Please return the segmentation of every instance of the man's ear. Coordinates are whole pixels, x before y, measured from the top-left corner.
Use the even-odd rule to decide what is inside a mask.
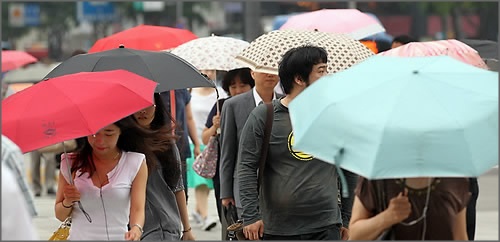
[[[299,75],[296,75],[294,79],[294,81],[297,85],[301,86],[305,86],[306,84],[307,83],[303,80],[302,79]]]

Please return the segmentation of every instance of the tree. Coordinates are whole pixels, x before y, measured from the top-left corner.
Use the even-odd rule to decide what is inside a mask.
[[[499,17],[498,8],[499,10],[498,2],[489,2],[487,3],[483,2],[481,3],[477,3],[479,6],[478,12],[480,19],[479,35],[477,38],[489,40],[498,41],[498,32],[499,24],[498,26]]]
[[[442,30],[445,35],[448,31],[447,27],[448,25],[448,16],[451,16],[452,25],[453,27],[452,31],[456,39],[460,39],[465,38],[462,27],[462,23],[461,21],[464,16],[464,13],[477,14],[480,19],[480,23],[478,27],[479,33],[475,38],[487,39],[497,41],[498,35],[498,2],[478,2],[470,1],[468,2],[426,2],[429,13],[435,13],[440,15],[442,20]],[[465,16],[466,22],[468,18]]]
[[[412,18],[412,22],[411,31],[410,35],[414,37],[415,39],[419,39],[427,34],[427,15],[425,10],[426,8],[426,3],[422,2],[413,2],[411,3],[407,3],[411,6],[409,6]]]

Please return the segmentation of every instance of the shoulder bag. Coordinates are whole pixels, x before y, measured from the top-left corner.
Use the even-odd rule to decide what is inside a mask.
[[[218,152],[219,142],[218,135],[214,136],[211,136],[209,141],[205,148],[196,158],[192,166],[193,170],[199,175],[205,178],[213,178],[215,175],[217,167]]]

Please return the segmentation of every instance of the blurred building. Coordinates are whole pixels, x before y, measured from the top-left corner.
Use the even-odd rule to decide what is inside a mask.
[[[59,26],[50,25],[48,29],[42,30],[39,26],[34,26],[21,37],[10,38],[2,36],[3,41],[7,40],[11,43],[2,42],[2,48],[14,48],[28,51],[39,58],[52,57],[57,57],[59,61],[68,57],[76,49],[89,49],[97,39],[140,24],[146,24],[176,27],[189,29],[200,37],[212,35],[227,36],[243,39],[246,33],[264,33],[273,29],[279,16],[316,10],[326,8],[344,8],[355,7],[361,11],[372,13],[377,16],[390,35],[409,34],[419,38],[435,39],[459,37],[498,40],[498,3],[493,2],[485,3],[470,3],[468,8],[462,7],[463,3],[457,2],[448,13],[439,14],[427,9],[416,7],[425,4],[436,4],[432,2],[428,3],[418,2],[329,2],[325,1],[319,2],[300,1],[296,2],[278,2],[262,1],[257,4],[247,4],[250,2],[196,1],[173,1],[98,2],[94,1],[86,3],[107,11],[84,12],[80,2],[75,2],[79,7],[76,22],[66,23],[69,29],[61,31]],[[44,15],[42,7],[40,15]],[[112,3],[113,7],[107,6]]]

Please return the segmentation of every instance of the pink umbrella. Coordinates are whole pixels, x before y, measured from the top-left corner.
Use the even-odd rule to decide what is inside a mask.
[[[1,55],[1,71],[4,72],[11,70],[16,69],[30,63],[37,62],[37,59],[31,55],[23,51],[9,50],[2,50]]]
[[[421,42],[412,42],[387,51],[382,52],[377,55],[388,56],[414,57],[421,56],[433,56],[446,55],[463,62],[484,69],[489,69],[485,63],[476,50],[464,43],[460,41],[453,39],[447,39],[449,40],[444,40]]]
[[[316,30],[323,32],[340,33],[344,33],[357,40],[362,39],[371,35],[385,31],[384,27],[373,17],[356,9],[324,9],[315,11],[299,14],[290,17],[280,28],[280,30],[286,29],[305,30]]]

